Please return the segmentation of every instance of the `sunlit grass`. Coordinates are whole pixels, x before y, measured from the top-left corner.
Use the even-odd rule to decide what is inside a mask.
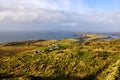
[[[75,39],[64,39],[62,40],[56,40],[40,41],[36,41],[29,45],[14,45],[5,46],[1,44],[0,53],[0,78],[2,79],[27,80],[41,79],[50,80],[58,80],[56,79],[63,80],[95,80],[93,79],[101,80],[105,80],[110,79],[108,80],[113,80],[116,78],[120,79],[120,72],[119,70],[120,66],[119,61],[120,57],[120,45],[117,45],[120,43],[120,39],[113,40],[107,41],[99,41],[101,40],[94,41],[90,41],[90,43],[88,44],[81,44],[78,42],[74,42]],[[50,45],[51,44],[58,44],[60,47],[60,49],[57,49],[50,51],[48,45]],[[48,50],[48,52],[41,52],[34,54],[35,53],[33,52],[39,50]],[[15,54],[13,55],[10,54]]]

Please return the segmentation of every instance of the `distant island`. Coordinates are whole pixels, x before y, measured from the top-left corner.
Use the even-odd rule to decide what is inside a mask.
[[[62,39],[56,40],[35,40],[21,41],[9,42],[1,44],[0,45],[0,79],[3,80],[119,80],[120,78],[120,38],[111,38],[110,36],[106,36],[97,34],[87,33],[76,33],[73,35],[77,35],[81,37],[77,38]]]

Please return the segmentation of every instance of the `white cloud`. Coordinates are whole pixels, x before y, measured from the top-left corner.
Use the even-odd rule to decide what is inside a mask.
[[[84,12],[75,13],[69,10],[72,10],[71,4],[72,6],[71,0],[56,0],[58,1],[52,0],[29,0],[29,2],[28,2],[24,0],[9,0],[11,1],[5,0],[0,0],[0,30],[19,30],[17,29],[24,30],[50,30],[54,29],[63,30],[99,30],[103,31],[108,30],[112,31],[112,30],[116,31],[120,31],[120,11],[102,12],[102,11],[100,12],[96,10],[90,10],[83,4],[82,0],[79,0],[80,4],[79,2],[80,5],[76,4],[75,11],[81,10],[84,11]],[[61,9],[65,8],[64,9],[64,10]],[[77,8],[80,7],[82,8]],[[83,7],[83,10],[82,9]],[[60,9],[62,10],[59,10]],[[64,11],[65,10],[67,11]]]
[[[88,9],[88,8],[83,2],[83,0],[73,0],[75,1],[71,0],[28,0],[30,1],[24,0],[0,0],[0,5],[1,9],[2,7],[10,9],[17,8],[21,9],[30,7],[34,8],[38,8],[51,9],[68,10],[66,11],[78,11]]]

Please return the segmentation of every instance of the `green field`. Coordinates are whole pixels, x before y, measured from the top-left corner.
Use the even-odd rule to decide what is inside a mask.
[[[61,40],[44,40],[28,41],[18,42],[14,42],[3,44],[0,45],[0,80],[120,80],[120,39],[113,39],[108,41],[102,40],[84,40],[86,41],[75,39],[65,39]]]

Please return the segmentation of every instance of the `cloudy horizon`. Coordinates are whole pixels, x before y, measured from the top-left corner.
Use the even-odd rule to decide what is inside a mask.
[[[30,1],[24,0],[19,0],[21,1],[15,0],[0,0],[0,31],[15,31],[19,30],[22,31],[39,30],[37,31],[46,30],[55,30],[76,31],[107,31],[120,32],[120,7],[118,3],[120,2],[119,0],[100,0],[102,1],[94,0],[28,0]]]

